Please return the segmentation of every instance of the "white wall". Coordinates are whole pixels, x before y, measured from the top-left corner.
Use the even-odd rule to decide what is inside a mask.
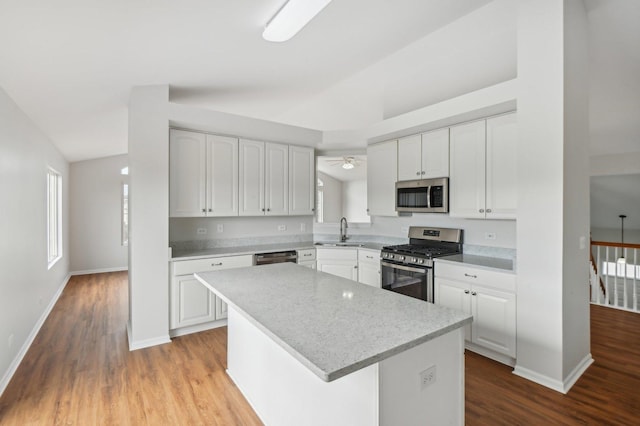
[[[620,227],[616,228],[607,228],[591,227],[591,237],[593,241],[609,242],[618,243],[621,241],[621,231]],[[624,236],[624,242],[631,244],[640,244],[640,230],[627,229],[625,225]]]
[[[365,180],[349,181],[343,182],[343,206],[344,216],[352,222],[369,222],[370,220],[367,211],[367,181]]]
[[[122,201],[122,184],[128,181],[128,176],[121,175],[121,169],[128,165],[127,154],[99,159],[76,162],[70,165],[70,220],[73,226],[70,236],[70,268],[74,273],[83,272],[93,272],[113,270],[126,270],[128,262],[128,248],[122,245],[121,233]]]
[[[585,98],[579,93],[586,78],[570,74],[584,72],[583,61],[584,48],[574,37],[584,23],[584,10],[578,15],[582,2],[547,0],[521,0],[518,22],[518,115],[519,133],[518,156],[518,201],[517,242],[518,264],[517,336],[518,354],[515,373],[562,392],[568,391],[575,373],[581,374],[585,359],[590,359],[588,333],[589,328],[587,276],[588,251],[579,247],[579,237],[588,237],[588,173]],[[580,50],[565,57],[567,50],[574,48]]]
[[[323,181],[323,214],[323,223],[338,223],[343,215],[343,182],[323,173],[318,172],[317,177]]]
[[[3,275],[0,284],[0,395],[4,389],[43,321],[59,295],[68,278],[69,268],[69,167],[67,162],[50,141],[0,87],[0,198],[2,202],[0,226],[0,267]],[[46,176],[49,166],[62,174],[63,221],[62,226],[63,256],[52,268],[48,269],[47,241]]]
[[[168,190],[169,186],[168,167],[169,144],[168,137],[168,85],[136,87],[132,90],[129,107],[129,177],[130,181],[129,204],[129,317],[128,330],[130,350],[169,342],[169,291]]]

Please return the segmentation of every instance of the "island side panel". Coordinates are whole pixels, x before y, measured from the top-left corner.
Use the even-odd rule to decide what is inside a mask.
[[[227,372],[241,391],[265,425],[270,426],[329,425],[372,426],[379,425],[378,386],[378,363],[331,382],[324,382],[229,305],[228,331]]]
[[[424,426],[429,425],[464,425],[464,339],[463,328],[459,328],[411,349],[379,362],[380,412],[380,425]],[[435,378],[429,385],[422,387],[421,373],[435,366]]]

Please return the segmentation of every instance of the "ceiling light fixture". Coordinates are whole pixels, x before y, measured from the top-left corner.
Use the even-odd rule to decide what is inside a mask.
[[[351,162],[349,162],[345,161],[345,162],[342,166],[343,169],[349,170],[354,168],[354,164]]]
[[[626,263],[626,260],[624,256],[624,220],[626,217],[626,215],[619,215],[619,216],[621,220],[621,245],[622,255],[617,259],[617,263],[621,263],[622,264]]]
[[[331,0],[288,0],[276,14],[267,24],[262,35],[265,40],[275,42],[280,42],[287,41],[300,31],[303,27],[331,2]]]

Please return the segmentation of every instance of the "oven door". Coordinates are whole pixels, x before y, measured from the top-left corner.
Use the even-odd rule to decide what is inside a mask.
[[[416,267],[393,263],[385,261],[381,261],[382,288],[388,290],[433,303],[434,301],[433,276],[433,269],[430,267]]]

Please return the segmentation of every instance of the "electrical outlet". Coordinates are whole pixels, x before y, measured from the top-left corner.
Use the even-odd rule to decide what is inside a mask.
[[[286,229],[286,225],[278,225],[278,231],[285,231]]]
[[[305,223],[301,223],[300,226],[300,230],[301,232],[305,232],[306,230],[306,225]]]
[[[485,239],[490,240],[496,240],[496,233],[492,232],[488,232],[486,233],[485,234]]]
[[[217,224],[217,231],[218,233],[222,233],[224,230],[224,225],[222,224]]]
[[[436,382],[436,366],[434,365],[419,373],[420,384],[421,390],[425,389],[427,387]]]
[[[197,228],[197,235],[206,235],[207,233],[207,229],[205,228]]]

